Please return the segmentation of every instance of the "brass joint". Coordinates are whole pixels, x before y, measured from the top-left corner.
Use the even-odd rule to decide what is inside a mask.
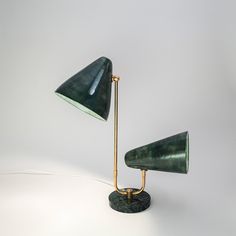
[[[128,188],[127,191],[127,197],[130,201],[132,198],[132,191],[134,191],[130,188]]]
[[[118,82],[120,79],[120,77],[118,76],[112,75],[112,81],[114,82]]]

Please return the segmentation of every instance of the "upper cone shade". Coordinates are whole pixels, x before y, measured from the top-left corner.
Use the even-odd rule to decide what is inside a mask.
[[[179,134],[178,134],[144,146],[136,148],[126,153],[125,158],[125,162],[127,166],[144,170],[154,170],[170,172],[181,173],[188,173],[189,155],[189,139],[188,132],[184,132]]]
[[[103,120],[107,120],[109,114],[111,95],[112,71],[112,63],[109,59],[105,57],[101,57],[80,71],[62,84],[55,92],[59,96],[73,105],[87,113],[99,119]]]

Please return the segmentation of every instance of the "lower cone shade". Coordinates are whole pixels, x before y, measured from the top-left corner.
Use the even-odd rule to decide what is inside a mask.
[[[125,158],[125,162],[127,166],[134,168],[145,170],[154,170],[170,172],[181,173],[188,173],[189,155],[189,139],[188,132],[185,132],[154,142],[144,146],[136,148],[126,153]]]

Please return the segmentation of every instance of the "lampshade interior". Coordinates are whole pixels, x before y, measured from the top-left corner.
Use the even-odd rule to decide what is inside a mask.
[[[77,102],[71,99],[70,98],[63,95],[59,93],[55,92],[57,95],[66,101],[79,109],[88,114],[98,119],[105,121],[105,119],[97,114],[97,113],[94,112],[88,108]]]

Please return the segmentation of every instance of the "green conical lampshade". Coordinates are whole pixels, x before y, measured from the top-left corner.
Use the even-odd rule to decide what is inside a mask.
[[[99,119],[103,120],[107,120],[109,114],[111,95],[112,71],[112,63],[109,59],[105,57],[101,57],[73,76],[62,84],[55,92],[59,96],[68,102],[85,112]]]
[[[130,167],[135,168],[146,170],[154,170],[170,172],[183,173],[188,173],[189,153],[189,139],[188,132],[184,132],[152,143],[141,147],[136,148],[126,153],[125,158],[126,165]]]

